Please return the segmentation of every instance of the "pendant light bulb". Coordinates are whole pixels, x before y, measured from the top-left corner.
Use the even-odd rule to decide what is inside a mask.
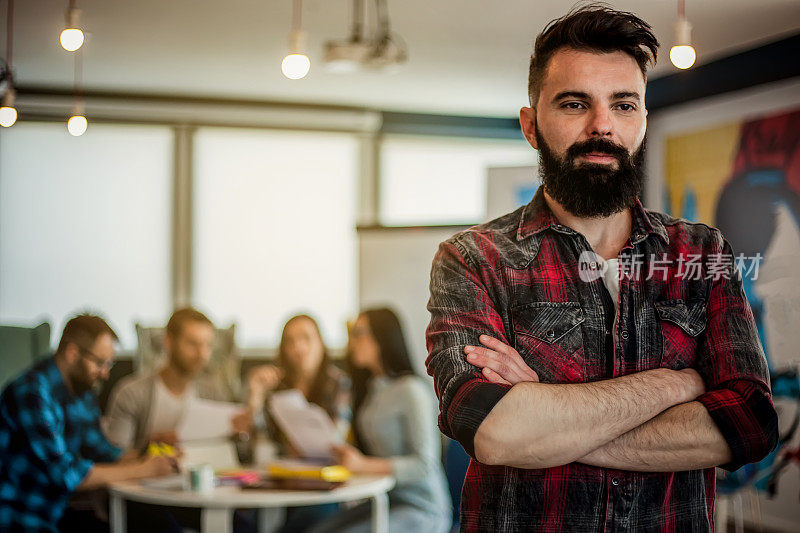
[[[310,61],[308,57],[302,54],[288,54],[283,60],[281,64],[281,68],[284,75],[288,78],[294,80],[301,79],[307,75],[310,69]]]
[[[304,53],[305,48],[306,34],[301,30],[294,30],[290,33],[289,42],[289,54],[285,56],[281,64],[281,70],[286,77],[294,80],[303,78],[307,75],[310,69],[310,60]]]
[[[67,122],[67,129],[70,134],[76,137],[83,135],[87,131],[88,125],[88,121],[84,115],[84,111],[82,105],[76,104],[73,108],[72,115]]]
[[[696,53],[691,44],[691,25],[686,18],[682,17],[678,19],[676,26],[676,35],[675,44],[670,50],[670,59],[674,66],[680,69],[688,69],[695,63],[696,57]]]
[[[13,126],[17,119],[18,115],[17,111],[14,106],[14,90],[10,87],[2,98],[2,107],[0,107],[0,126],[7,128]]]
[[[85,37],[83,32],[80,28],[79,20],[80,10],[73,8],[67,9],[66,18],[66,28],[61,32],[60,39],[61,46],[68,51],[73,52],[79,49],[84,42]]]

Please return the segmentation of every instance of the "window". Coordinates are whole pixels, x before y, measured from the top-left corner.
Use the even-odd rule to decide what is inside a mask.
[[[385,137],[381,152],[380,215],[382,224],[392,226],[408,225],[471,224],[484,220],[486,211],[486,181],[487,169],[493,167],[534,165],[538,154],[524,141],[457,139],[445,139],[433,137],[401,136]]]
[[[357,250],[355,226],[357,203],[358,142],[353,135],[322,133],[304,133],[214,128],[205,128],[197,131],[194,146],[195,160],[193,301],[202,309],[208,311],[223,325],[233,320],[238,324],[237,343],[244,347],[278,346],[281,327],[288,317],[299,312],[307,312],[318,319],[325,343],[332,347],[343,347],[346,342],[345,320],[352,317],[357,308],[356,259]]]
[[[172,135],[168,128],[130,126],[92,125],[83,136],[76,138],[69,135],[62,123],[20,123],[0,133],[0,321],[33,326],[40,319],[49,319],[53,332],[53,343],[57,342],[66,319],[78,312],[93,311],[107,318],[119,336],[124,349],[136,347],[134,320],[163,322],[170,311],[170,267]]]

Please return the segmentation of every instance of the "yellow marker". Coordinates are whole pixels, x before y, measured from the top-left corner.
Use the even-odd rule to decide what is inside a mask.
[[[148,447],[147,451],[148,455],[155,456],[174,457],[176,453],[175,449],[170,445],[165,443],[161,443],[151,442]]]
[[[267,469],[270,476],[274,478],[291,479],[319,479],[331,482],[339,482],[346,481],[351,476],[351,472],[345,467],[340,465],[336,465],[316,467],[312,466],[304,467],[288,467],[278,464],[270,464]]]

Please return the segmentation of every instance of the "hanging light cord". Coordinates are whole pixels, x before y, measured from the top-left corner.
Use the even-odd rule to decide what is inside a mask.
[[[13,62],[12,58],[13,52],[13,4],[14,0],[8,0],[7,13],[7,30],[6,53],[6,57],[5,59],[9,77]]]
[[[302,29],[302,0],[294,0],[293,6],[292,29],[296,31]]]
[[[353,23],[351,39],[352,42],[360,42],[363,35],[363,17],[364,5],[363,0],[353,0]]]
[[[678,14],[680,19],[685,19],[685,0],[678,0]]]

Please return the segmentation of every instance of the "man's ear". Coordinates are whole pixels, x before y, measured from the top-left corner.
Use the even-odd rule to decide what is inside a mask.
[[[64,354],[64,359],[69,365],[73,365],[77,360],[80,356],[79,348],[77,344],[73,342],[69,342],[64,349],[63,356]]]
[[[168,354],[171,353],[172,346],[173,340],[171,335],[166,333],[163,339],[163,345],[164,353]]]
[[[535,130],[536,110],[532,107],[522,107],[520,110],[519,118],[521,129],[525,138],[534,149],[538,150],[538,144],[536,139]]]

